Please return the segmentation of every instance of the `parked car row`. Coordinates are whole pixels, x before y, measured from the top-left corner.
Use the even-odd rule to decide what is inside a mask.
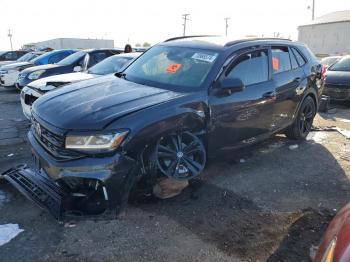
[[[38,80],[32,82],[27,85],[23,89],[21,93],[21,102],[23,111],[25,116],[29,119],[31,118],[31,107],[34,101],[46,93],[52,90],[65,85],[106,75],[119,72],[120,70],[134,59],[138,57],[142,53],[126,53],[124,54],[114,55],[107,58],[98,63],[87,70],[81,70],[81,68],[73,68],[73,71],[78,71],[80,72],[69,73],[56,75],[42,78]],[[89,53],[89,60],[84,59],[84,68],[86,68],[90,61],[90,65],[94,63],[90,60],[95,57],[94,56],[95,53]],[[77,53],[71,57],[66,58],[74,61],[82,55]],[[62,64],[58,63],[56,68]],[[64,60],[61,62],[65,62]]]
[[[0,61],[14,61],[18,59],[27,53],[28,52],[23,50],[20,50],[16,51],[0,51]]]

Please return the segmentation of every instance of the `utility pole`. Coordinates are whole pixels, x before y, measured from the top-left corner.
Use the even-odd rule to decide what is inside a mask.
[[[183,14],[182,16],[184,21],[183,26],[183,36],[187,35],[186,34],[186,27],[187,21],[190,19],[186,18],[191,14]]]
[[[226,24],[225,27],[225,35],[227,36],[229,24],[228,26],[228,20],[231,18],[227,17],[225,18],[224,19]]]
[[[10,42],[11,47],[11,51],[13,51],[12,38],[12,34],[10,28],[8,31],[8,35]]]
[[[313,0],[312,7],[312,20],[316,19],[315,18],[315,0]]]

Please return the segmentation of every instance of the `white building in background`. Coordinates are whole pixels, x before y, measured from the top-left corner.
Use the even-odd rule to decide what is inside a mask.
[[[340,11],[327,14],[323,16],[317,18],[309,24],[302,25],[298,27],[299,33],[298,40],[307,44],[314,53],[319,56],[323,56],[341,54],[350,54],[350,10],[345,11]]]
[[[68,38],[56,38],[58,39],[54,39],[35,43],[31,44],[34,48],[38,50],[46,48],[59,49],[79,49],[100,48],[114,48],[114,40],[96,39],[90,39]]]

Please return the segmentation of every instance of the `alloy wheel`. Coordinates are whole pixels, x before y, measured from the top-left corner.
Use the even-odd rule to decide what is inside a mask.
[[[313,120],[315,113],[314,105],[310,102],[306,104],[305,105],[300,115],[299,124],[299,129],[301,133],[302,134],[304,135],[310,132],[312,127]]]
[[[198,176],[204,169],[206,162],[206,153],[205,148],[201,140],[196,136],[189,132],[185,132],[183,133],[171,135],[160,139],[156,146],[156,153],[158,168],[166,176],[179,180],[187,180]]]

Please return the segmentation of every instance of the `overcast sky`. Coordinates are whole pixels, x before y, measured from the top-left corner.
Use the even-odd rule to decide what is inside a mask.
[[[117,0],[19,0],[1,0],[0,7],[0,50],[9,50],[10,46],[6,31],[10,28],[13,33],[13,40],[14,48],[19,48],[26,43],[66,37],[114,39],[116,46],[123,46],[129,41],[133,45],[147,41],[154,44],[170,37],[182,35],[182,13],[190,13],[187,30],[187,34],[208,34],[223,35],[225,31],[224,17],[230,17],[228,35],[233,38],[247,35],[272,36],[275,31],[286,37],[297,39],[297,26],[306,23],[311,20],[311,11],[306,8],[312,4],[312,0],[211,0],[207,1],[193,0],[127,0],[123,1]],[[330,12],[350,9],[350,0],[316,0],[316,16],[320,16]]]

